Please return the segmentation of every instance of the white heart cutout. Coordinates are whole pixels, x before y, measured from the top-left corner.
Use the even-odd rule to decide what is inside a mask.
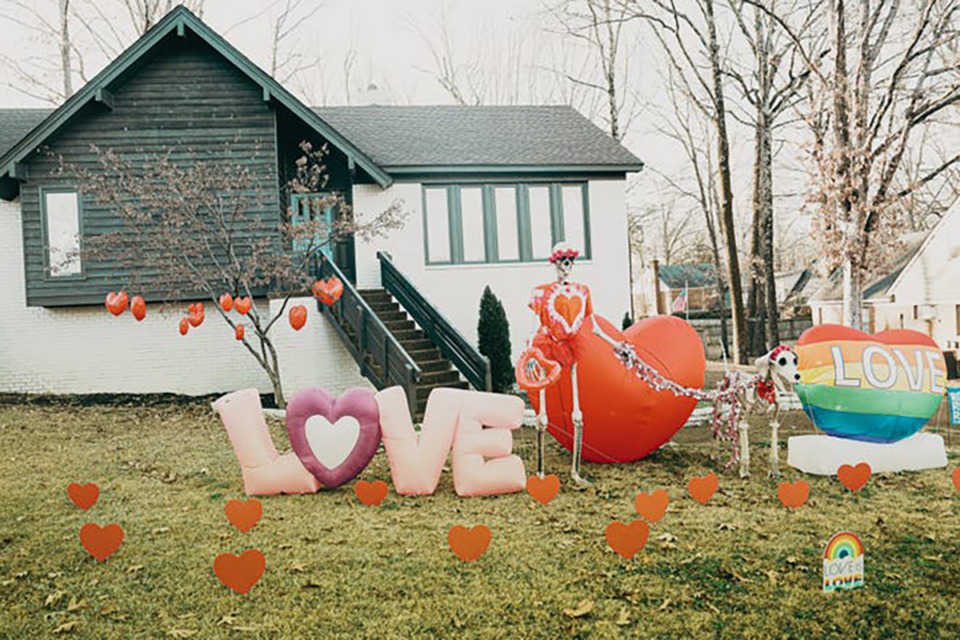
[[[325,416],[316,414],[309,417],[306,421],[304,427],[305,436],[309,447],[318,461],[331,471],[344,462],[355,447],[360,435],[360,423],[354,416],[342,416],[332,425]]]

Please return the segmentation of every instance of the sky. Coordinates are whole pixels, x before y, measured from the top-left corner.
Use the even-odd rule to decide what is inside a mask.
[[[296,65],[306,67],[283,83],[308,103],[327,105],[370,102],[409,104],[454,104],[454,100],[436,79],[438,52],[449,51],[461,86],[469,102],[478,94],[485,103],[569,103],[606,130],[603,94],[568,81],[564,75],[583,77],[596,70],[587,51],[575,40],[559,35],[559,25],[548,9],[558,0],[303,0],[297,15],[310,17],[285,40],[281,52],[296,51],[300,57],[276,74],[281,77]],[[678,199],[668,180],[685,180],[687,165],[680,148],[661,133],[663,114],[670,109],[660,85],[663,63],[644,25],[630,23],[624,29],[621,73],[627,78],[626,95],[632,117],[622,142],[646,163],[647,170],[631,177],[628,204],[631,210],[667,209],[678,220],[689,214],[693,202]],[[206,0],[202,19],[255,62],[269,71],[273,23],[286,0]],[[57,0],[0,0],[0,57],[27,64],[36,59],[51,67],[58,62],[56,44],[19,24],[36,19],[10,2],[22,2],[55,24]],[[74,39],[84,50],[84,66],[88,78],[134,38],[129,19],[122,13],[122,0],[72,0],[77,10],[91,16],[94,1],[104,15],[93,19],[92,27],[104,44],[93,46],[91,33],[74,24]],[[737,211],[746,230],[749,214],[752,141],[747,135],[735,135],[733,143]],[[49,106],[12,89],[18,82],[5,66],[0,66],[0,107]],[[798,196],[782,198],[778,217],[793,229],[802,201]],[[778,192],[795,193],[801,172],[794,162]],[[689,230],[703,232],[702,218],[697,212],[690,216]],[[651,255],[658,253],[658,229],[650,222]],[[471,93],[469,79],[479,88]]]

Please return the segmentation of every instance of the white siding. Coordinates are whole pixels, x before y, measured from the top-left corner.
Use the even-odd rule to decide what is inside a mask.
[[[371,184],[354,186],[354,208],[360,216],[376,214],[397,199],[403,200],[404,209],[410,214],[404,229],[366,244],[358,241],[356,249],[359,288],[379,288],[380,270],[376,254],[378,250],[389,251],[395,263],[464,335],[475,344],[480,297],[487,284],[502,301],[510,323],[513,354],[518,355],[534,326],[534,317],[526,306],[533,286],[554,280],[554,268],[547,262],[504,264],[426,266],[424,257],[422,195],[420,183],[395,183],[385,190]],[[625,312],[630,309],[629,267],[624,180],[598,180],[588,182],[590,229],[593,259],[579,261],[572,279],[591,286],[595,312],[605,317],[618,327]]]
[[[156,305],[148,305],[147,318],[138,324],[128,311],[118,318],[109,314],[103,305],[63,308],[26,307],[20,205],[0,200],[0,298],[4,306],[0,318],[0,392],[53,393],[149,393],[168,392],[196,395],[254,387],[268,393],[273,388],[251,355],[234,338],[230,329],[208,308],[205,322],[185,337],[179,336],[177,324],[184,307],[161,309]],[[360,371],[312,300],[305,301],[309,316],[307,325],[296,335],[287,321],[279,322],[274,334],[287,396],[304,386],[323,386],[335,394],[352,386],[369,386],[359,375]],[[258,307],[268,302],[257,300]]]

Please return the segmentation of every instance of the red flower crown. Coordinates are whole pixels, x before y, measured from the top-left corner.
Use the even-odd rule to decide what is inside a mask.
[[[793,349],[786,345],[780,345],[771,351],[771,352],[769,357],[771,361],[775,361],[778,355],[784,351],[788,351],[793,353]]]
[[[581,254],[575,249],[570,248],[565,250],[557,250],[553,252],[549,258],[549,263],[554,263],[560,259],[565,257],[570,258],[576,259]]]

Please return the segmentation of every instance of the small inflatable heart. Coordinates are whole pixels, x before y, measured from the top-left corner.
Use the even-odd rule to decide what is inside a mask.
[[[237,324],[235,328],[235,339],[238,341],[243,341],[245,334],[245,329],[243,324]]]
[[[718,489],[719,482],[717,477],[714,472],[702,477],[694,477],[689,480],[688,485],[688,490],[692,498],[699,503],[706,505]]]
[[[220,307],[224,312],[228,312],[232,310],[234,303],[233,297],[229,293],[225,293],[220,296],[219,301]]]
[[[872,469],[868,463],[863,462],[854,466],[846,464],[840,466],[837,473],[839,481],[850,491],[856,493],[865,486],[872,473]]]
[[[946,378],[946,365],[941,350],[931,338],[917,331],[898,329],[871,335],[845,326],[822,324],[805,331],[797,341],[798,369],[802,380],[794,386],[805,411],[817,427],[831,436],[878,443],[896,442],[915,434],[935,415],[941,404]]]
[[[796,509],[805,504],[809,496],[809,485],[805,480],[800,480],[794,483],[782,482],[778,487],[778,496],[785,507],[792,509]]]
[[[583,459],[592,462],[631,462],[641,459],[664,444],[682,427],[697,404],[693,398],[676,396],[668,391],[656,391],[650,388],[622,363],[608,342],[593,332],[595,322],[614,340],[626,340],[635,348],[637,355],[668,378],[688,387],[703,388],[705,368],[705,357],[702,343],[696,331],[682,319],[671,316],[656,316],[638,322],[622,333],[601,317],[595,314],[585,320],[580,331],[573,339],[573,349],[578,360],[577,373],[583,424]],[[572,450],[574,428],[571,415],[573,403],[570,370],[564,369],[559,382],[547,391],[548,432],[568,451]],[[534,409],[539,411],[539,393],[528,393]]]
[[[532,390],[536,391],[553,386],[559,379],[562,372],[562,367],[560,363],[547,358],[539,348],[531,347],[522,353],[515,368],[515,377],[520,387],[528,391]]]
[[[665,489],[658,489],[649,493],[639,493],[635,498],[635,509],[640,516],[649,523],[657,522],[664,515],[669,503],[669,497]]]
[[[128,302],[128,294],[124,291],[119,291],[118,293],[112,292],[108,293],[105,300],[105,304],[110,313],[115,316],[119,316],[126,310]]]
[[[376,506],[380,504],[386,496],[388,491],[388,486],[386,482],[381,480],[370,482],[360,480],[355,485],[355,494],[362,503],[367,506]]]
[[[292,448],[304,466],[328,489],[336,488],[352,480],[367,466],[379,447],[381,437],[378,406],[371,390],[358,388],[349,390],[338,399],[321,389],[315,388],[300,391],[290,400],[286,412],[286,426]]]
[[[553,473],[542,478],[535,476],[531,476],[527,478],[526,487],[527,492],[538,502],[543,505],[546,505],[554,499],[558,493],[560,488],[560,482],[558,476]]]
[[[628,524],[618,521],[611,522],[606,528],[605,537],[610,547],[623,558],[629,560],[644,547],[649,536],[649,527],[647,523],[641,520],[635,520]]]
[[[179,322],[179,332],[181,336],[187,335],[190,326],[187,317],[182,317]]]
[[[248,297],[241,298],[237,298],[234,302],[234,306],[238,313],[244,315],[249,312],[252,306],[252,300]]]
[[[262,516],[262,505],[260,501],[256,499],[251,499],[246,501],[234,500],[229,500],[225,506],[225,514],[232,525],[242,532],[247,532],[255,526]]]
[[[83,510],[87,510],[93,506],[97,501],[99,496],[99,487],[94,483],[87,483],[82,485],[77,483],[70,483],[67,488],[68,497],[76,506]]]
[[[239,594],[245,594],[257,583],[262,576],[265,569],[265,556],[260,550],[256,549],[245,550],[240,556],[229,553],[220,554],[215,559],[213,565],[214,571],[219,580],[227,587]]]
[[[323,303],[329,306],[333,305],[341,297],[343,290],[343,283],[339,278],[331,277],[325,280],[315,282],[312,288],[313,295]]]
[[[477,525],[471,528],[460,525],[454,525],[448,533],[448,543],[451,549],[462,561],[467,562],[476,560],[483,555],[488,548],[492,538],[492,531],[486,525]]]
[[[299,331],[305,324],[307,319],[307,310],[305,306],[301,305],[294,305],[289,312],[289,321],[291,326],[295,331]]]
[[[101,527],[93,523],[87,523],[81,527],[79,534],[81,543],[85,550],[99,562],[104,561],[116,552],[124,538],[124,531],[118,524],[111,524]]]
[[[132,314],[137,321],[141,321],[145,318],[146,312],[146,305],[144,299],[139,295],[133,297],[130,305]]]

